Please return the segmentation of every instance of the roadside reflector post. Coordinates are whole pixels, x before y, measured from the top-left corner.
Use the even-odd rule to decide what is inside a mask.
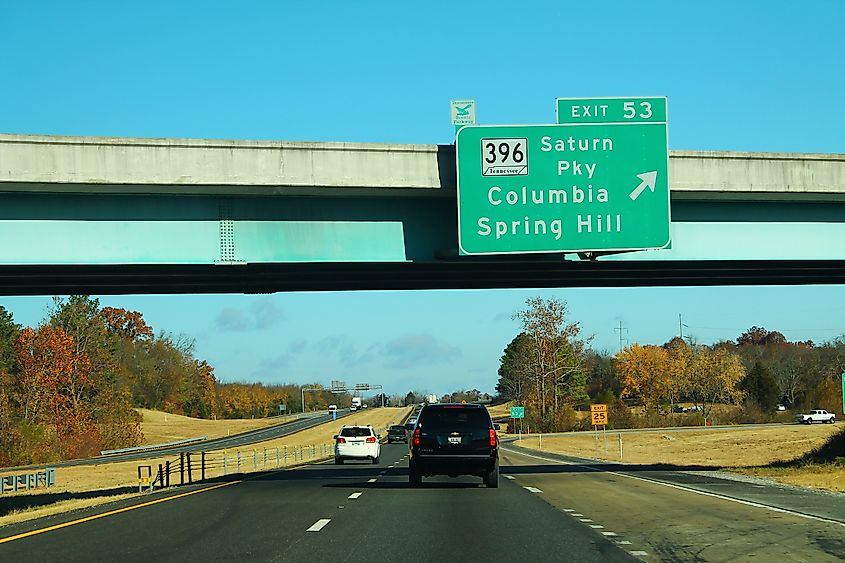
[[[618,432],[618,439],[620,458],[620,462],[624,461],[623,460],[623,443],[622,434]]]
[[[265,447],[263,450],[263,466],[266,467],[267,463],[267,451]]]
[[[241,454],[239,450],[237,452],[237,471],[236,471],[239,475],[241,472]]]
[[[538,447],[541,451],[542,449],[542,434],[541,432],[538,436]]]

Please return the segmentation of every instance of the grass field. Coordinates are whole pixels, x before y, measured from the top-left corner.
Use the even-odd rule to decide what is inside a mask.
[[[0,526],[47,515],[110,502],[127,493],[126,487],[138,487],[137,471],[139,465],[151,465],[154,472],[159,465],[169,460],[176,467],[177,455],[139,461],[61,468],[56,469],[56,485],[48,489],[36,489],[0,497],[6,503],[17,507],[10,512],[0,512]],[[410,407],[370,409],[289,436],[236,449],[206,452],[206,479],[224,476],[224,455],[226,460],[225,474],[233,474],[238,470],[238,454],[241,458],[240,473],[250,473],[306,463],[331,456],[332,438],[344,424],[370,424],[383,436],[390,425],[398,423],[410,411]],[[27,497],[37,500],[38,506],[27,508]],[[178,472],[171,476],[171,483],[178,483]],[[199,469],[194,469],[193,480],[199,480]],[[1,474],[14,474],[14,470],[4,470]],[[46,504],[44,495],[55,501]],[[103,496],[97,496],[91,491],[101,491]],[[198,455],[192,460],[197,463]]]
[[[293,415],[285,417],[250,419],[227,419],[215,420],[199,419],[147,409],[136,409],[142,416],[141,428],[144,435],[143,445],[161,444],[180,440],[205,436],[209,438],[216,438],[248,431],[276,424],[296,417]]]
[[[599,432],[598,445],[594,433],[578,433],[555,437],[543,437],[541,448],[539,436],[532,436],[515,443],[522,446],[551,452],[612,461],[620,461],[619,436],[622,436],[623,454],[622,462],[638,464],[668,464],[680,466],[705,466],[717,469],[725,468],[748,474],[762,476],[786,483],[829,490],[845,491],[845,467],[829,465],[782,468],[765,467],[775,462],[793,460],[822,445],[834,434],[843,430],[841,425],[791,425],[780,427],[770,427],[736,430],[675,431],[668,429],[664,432],[607,432],[606,451],[604,435]]]

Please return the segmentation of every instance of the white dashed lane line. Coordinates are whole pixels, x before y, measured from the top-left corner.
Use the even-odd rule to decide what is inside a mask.
[[[378,480],[375,478],[373,478],[368,480],[368,483],[374,483]]]
[[[503,475],[506,479],[513,480],[516,478],[510,475]]]
[[[312,532],[318,532],[322,530],[332,519],[320,519],[305,531]]]
[[[362,492],[357,492],[350,494],[348,498],[351,499],[355,499],[359,498],[362,494]]]
[[[641,551],[637,550],[638,551],[629,551],[630,554],[636,556],[646,556],[649,554],[645,551]]]
[[[535,493],[542,493],[543,491],[537,488],[528,486],[523,487],[530,492]]]

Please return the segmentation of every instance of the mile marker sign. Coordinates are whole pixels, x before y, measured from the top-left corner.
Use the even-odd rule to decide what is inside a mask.
[[[563,122],[556,125],[490,126],[465,126],[457,133],[459,251],[464,255],[640,250],[666,247],[670,241],[670,224],[666,98],[631,98],[612,101],[602,99],[558,101],[558,119]],[[561,115],[561,105],[570,113]]]

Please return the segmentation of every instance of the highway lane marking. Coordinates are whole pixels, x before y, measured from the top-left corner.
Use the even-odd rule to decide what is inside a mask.
[[[542,493],[543,491],[537,488],[528,486],[525,486],[524,488],[529,491],[533,493]]]
[[[305,531],[310,532],[318,532],[322,530],[332,519],[320,519]]]
[[[378,480],[375,478],[373,478],[368,480],[368,483],[374,483]]]
[[[348,498],[351,499],[355,499],[359,498],[362,494],[362,492],[357,492],[350,494]]]
[[[563,511],[569,513],[574,512],[574,509],[568,508],[564,508]]]
[[[510,475],[504,474],[503,476],[507,479],[511,480],[515,480],[515,477],[514,477]]]
[[[605,526],[595,524],[591,524],[589,527],[593,529],[603,529],[604,527]]]
[[[613,471],[604,470],[572,462],[568,462],[521,452],[516,452],[512,450],[507,450],[518,455],[535,458],[540,460],[578,467],[591,471],[610,474],[631,479],[663,486],[736,503],[757,508],[761,508],[774,512],[793,515],[801,518],[833,524],[840,526],[845,527],[845,522],[803,513],[788,509],[785,509],[714,493],[695,489],[684,486]]]
[[[610,537],[617,536],[618,534],[614,533],[616,532],[608,531],[602,531],[601,534],[605,536]]]
[[[620,545],[632,545],[632,542],[625,540],[619,540],[615,542]]]
[[[578,519],[582,522],[588,523],[586,522],[593,522],[593,520],[592,519],[584,518],[580,518]]]
[[[35,530],[0,539],[0,544],[7,543],[16,540],[48,532],[110,516],[157,504],[224,487],[236,484],[242,482],[239,480],[224,483],[201,489],[162,498],[151,501],[98,514]]]
[[[582,517],[583,515],[584,514],[578,513],[574,513],[574,512],[570,514],[575,517]]]
[[[641,551],[637,550],[639,551],[629,551],[630,554],[636,556],[646,556],[649,554],[645,551]]]

